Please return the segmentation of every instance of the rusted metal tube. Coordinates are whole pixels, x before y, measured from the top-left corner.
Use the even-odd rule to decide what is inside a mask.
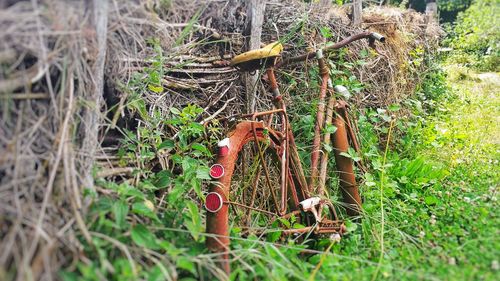
[[[348,138],[344,118],[341,116],[345,116],[346,104],[344,101],[339,101],[336,106],[337,115],[334,119],[333,123],[337,128],[337,129],[333,136],[333,145],[337,171],[339,176],[340,184],[344,202],[348,205],[346,209],[348,215],[352,216],[356,216],[360,214],[361,206],[361,201],[356,182],[353,167],[353,163],[351,159],[340,154],[343,152],[346,153],[349,147]]]
[[[290,229],[282,230],[282,234],[285,235],[297,234],[310,232],[318,234],[337,233],[342,234],[343,229],[342,225],[330,227],[322,227],[320,225],[316,226],[312,226],[296,229]]]
[[[370,32],[361,32],[363,33],[356,34],[330,46],[324,48],[323,51],[326,53],[336,49],[339,49],[355,41],[366,38],[370,39],[370,41],[374,41],[376,39],[384,43],[385,38],[379,34],[375,35],[374,33]],[[315,51],[306,54],[295,57],[278,62],[274,67],[277,68],[290,64],[303,61],[310,59],[314,57],[316,53]]]
[[[296,172],[293,176],[295,177],[297,186],[296,189],[300,191],[300,196],[299,201],[303,200],[310,197],[310,194],[307,189],[307,181],[303,169],[300,158],[294,138],[292,132],[288,132],[288,137],[290,144],[290,148],[291,170]]]
[[[266,71],[269,81],[270,86],[273,93],[275,99],[278,95],[279,97],[279,90],[278,86],[274,72],[273,68],[268,68]]]
[[[230,145],[228,153],[223,155],[218,155],[217,163],[223,166],[225,171],[223,176],[217,180],[219,181],[210,187],[209,192],[215,192],[219,194],[224,201],[229,201],[229,197],[231,180],[235,168],[235,164],[239,153],[244,144],[255,139],[263,140],[264,136],[260,134],[255,137],[253,131],[254,128],[264,129],[262,123],[258,122],[254,122],[246,121],[238,124],[236,128],[231,134],[229,138]],[[207,237],[206,242],[207,248],[215,252],[221,253],[225,259],[221,263],[221,267],[228,273],[230,272],[229,259],[229,242],[228,204],[223,204],[221,208],[216,212],[206,212],[206,232],[214,235]]]
[[[351,121],[348,117],[347,107],[343,109],[342,110],[342,117],[346,122],[346,126],[348,135],[351,141],[351,145],[352,145],[356,152],[360,152],[361,150],[359,145],[357,141],[357,138],[352,125]]]
[[[325,150],[321,158],[320,168],[319,187],[318,193],[321,197],[326,194],[326,188],[325,190],[327,171],[328,159],[329,153]],[[334,95],[332,92],[327,106],[326,113],[325,128],[329,126],[332,122],[334,109],[336,100]],[[330,145],[331,141],[331,133],[326,133],[323,141],[326,146]]]
[[[309,191],[312,192],[316,186],[318,178],[319,172],[318,167],[319,159],[321,148],[321,131],[323,127],[324,122],[325,110],[325,100],[328,84],[329,76],[329,72],[326,66],[323,58],[321,54],[318,54],[318,62],[319,64],[322,82],[320,90],[318,106],[317,108],[316,121],[311,156],[311,172],[309,186]]]
[[[296,233],[302,233],[313,232],[315,227],[303,227],[305,228],[293,229],[287,229],[282,231],[282,234],[285,235],[290,235]]]
[[[264,170],[265,177],[267,186],[268,187],[270,191],[276,207],[278,211],[279,209],[279,204],[278,200],[271,183],[269,170],[266,162],[264,158],[264,154],[261,147],[259,142],[255,142],[255,146],[257,147],[262,166]],[[253,134],[255,139],[257,139],[257,130],[256,126],[255,126],[257,122],[252,122],[252,128]],[[262,127],[262,123],[258,123],[261,127]]]

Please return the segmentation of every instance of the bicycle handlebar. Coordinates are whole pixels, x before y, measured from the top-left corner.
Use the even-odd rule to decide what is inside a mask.
[[[356,34],[346,38],[341,41],[334,44],[335,45],[328,46],[322,49],[325,54],[333,50],[341,48],[355,41],[368,38],[370,47],[375,48],[374,44],[375,40],[384,43],[385,41],[385,37],[379,33],[373,32],[361,32],[363,33]],[[284,61],[279,62],[275,65],[275,69],[292,63],[308,60],[316,55],[316,51],[313,51],[306,54],[291,58],[282,60]]]

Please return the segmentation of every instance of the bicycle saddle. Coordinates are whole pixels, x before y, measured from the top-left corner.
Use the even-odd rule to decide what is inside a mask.
[[[281,52],[283,48],[282,44],[278,42],[274,42],[259,49],[251,50],[236,56],[231,60],[230,65],[235,67],[242,71],[253,71],[259,69],[263,67],[268,67],[274,65],[277,57],[279,57]]]

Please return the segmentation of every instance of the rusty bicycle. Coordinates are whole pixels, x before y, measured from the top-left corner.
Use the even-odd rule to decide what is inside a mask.
[[[230,64],[241,71],[254,71],[260,69],[265,69],[272,97],[274,109],[237,116],[238,121],[226,138],[219,142],[216,163],[210,167],[210,175],[214,180],[205,199],[206,217],[207,246],[211,251],[219,253],[222,257],[221,265],[223,270],[230,273],[230,229],[244,235],[253,234],[273,241],[287,235],[312,237],[327,236],[332,239],[339,239],[347,231],[344,223],[338,214],[339,209],[326,196],[325,184],[327,179],[329,152],[322,149],[322,144],[332,144],[344,209],[348,216],[358,216],[361,211],[361,199],[355,177],[353,160],[344,155],[350,146],[359,151],[359,145],[347,112],[347,103],[343,97],[349,93],[342,85],[333,85],[328,66],[324,55],[332,50],[339,49],[357,40],[368,39],[370,47],[375,48],[375,41],[385,42],[384,36],[374,32],[367,31],[349,37],[335,44],[293,58],[281,58],[283,47],[279,42],[272,43],[260,49],[248,51],[233,58]],[[310,171],[307,177],[302,164],[288,117],[285,101],[281,95],[274,70],[293,63],[306,62],[313,59],[317,61],[321,81],[317,107],[312,148],[310,155]],[[324,133],[322,128],[332,125],[336,127],[336,131],[332,133]]]

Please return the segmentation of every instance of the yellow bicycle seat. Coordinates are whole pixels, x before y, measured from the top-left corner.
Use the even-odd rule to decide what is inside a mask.
[[[264,66],[268,67],[269,66],[274,65],[276,57],[279,57],[283,49],[282,44],[278,42],[274,42],[259,49],[251,50],[236,56],[231,60],[230,65],[238,68],[243,71],[251,71],[256,70]]]

